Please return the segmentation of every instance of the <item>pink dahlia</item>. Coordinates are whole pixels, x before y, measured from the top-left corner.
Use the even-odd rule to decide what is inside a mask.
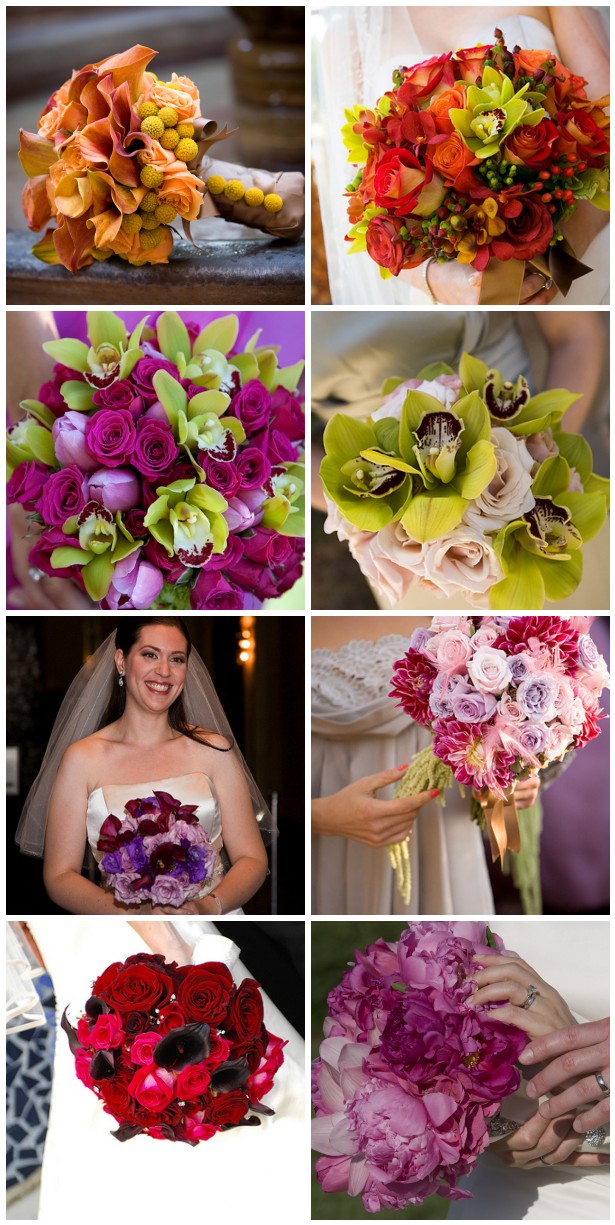
[[[511,768],[516,760],[515,752],[502,746],[496,724],[468,724],[449,719],[435,721],[433,753],[450,767],[457,781],[480,791],[486,788],[502,796],[514,778]]]
[[[523,651],[532,649],[535,644],[552,649],[558,648],[568,670],[573,670],[577,663],[580,632],[569,619],[556,616],[541,616],[523,616],[510,618],[507,628],[493,643],[494,648],[503,650],[508,654],[515,655]]]
[[[394,664],[393,688],[388,695],[397,699],[397,704],[416,722],[424,726],[431,726],[429,707],[429,700],[438,669],[417,650],[410,647],[402,659]]]

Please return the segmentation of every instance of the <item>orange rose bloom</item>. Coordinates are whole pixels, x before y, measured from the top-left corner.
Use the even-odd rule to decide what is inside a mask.
[[[454,108],[465,109],[466,101],[466,90],[464,85],[458,85],[444,91],[433,98],[428,109],[434,117],[437,133],[453,133],[454,128],[449,116],[449,111]]]
[[[521,50],[513,54],[516,70],[530,77],[537,70],[542,68],[543,64],[550,59],[554,61],[555,67],[554,74],[556,79],[545,95],[544,105],[549,114],[554,115],[566,98],[570,95],[583,99],[587,97],[584,87],[587,83],[584,78],[573,74],[550,52],[544,50]],[[558,80],[561,76],[565,80]]]
[[[433,163],[443,178],[451,182],[455,180],[464,168],[478,162],[471,150],[467,148],[459,133],[455,132],[443,141],[433,146]]]
[[[187,220],[194,220],[198,217],[203,200],[204,185],[197,177],[188,170],[185,163],[175,160],[172,165],[166,168],[164,181],[158,192],[160,203],[170,204],[180,216]]]
[[[138,101],[137,108],[145,101],[152,102],[160,108],[167,107],[172,107],[178,114],[180,122],[191,121],[201,116],[198,88],[190,78],[172,74],[172,85],[167,85],[160,81],[154,80],[152,74],[146,72],[144,80],[145,89]]]

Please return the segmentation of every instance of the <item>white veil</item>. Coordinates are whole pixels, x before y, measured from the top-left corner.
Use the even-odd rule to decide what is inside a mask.
[[[22,853],[42,857],[50,795],[62,757],[71,744],[88,736],[98,729],[118,678],[114,660],[116,646],[113,632],[88,660],[72,682],[63,700],[53,728],[40,770],[27,796],[15,836]],[[184,713],[189,724],[222,734],[233,745],[231,751],[244,772],[256,819],[265,843],[269,842],[273,826],[273,818],[238,747],[208,671],[196,650],[192,647],[189,655],[186,680],[182,694]]]

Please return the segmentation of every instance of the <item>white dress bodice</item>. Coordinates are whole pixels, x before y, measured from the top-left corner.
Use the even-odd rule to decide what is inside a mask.
[[[493,902],[480,831],[470,819],[468,801],[454,788],[447,793],[445,808],[432,800],[421,809],[410,838],[412,893],[408,908],[397,891],[386,848],[374,849],[349,838],[313,835],[312,841],[312,911],[316,914],[365,914],[370,915],[413,914],[493,914]],[[408,645],[407,638],[392,633],[374,641],[351,641],[337,650],[317,649],[312,653],[312,797],[325,797],[366,776],[410,762],[413,756],[430,742],[429,733],[411,720],[389,696],[394,662],[403,655]],[[392,787],[378,791],[379,798],[391,798]]]

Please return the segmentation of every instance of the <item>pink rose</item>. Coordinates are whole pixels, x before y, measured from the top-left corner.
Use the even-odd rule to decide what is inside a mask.
[[[457,629],[451,629],[439,635],[428,643],[429,648],[434,641],[437,642],[436,659],[439,667],[449,675],[465,672],[467,663],[473,652],[472,640],[465,634]]]
[[[151,1064],[138,1069],[128,1086],[128,1092],[143,1106],[148,1110],[156,1113],[164,1111],[175,1095],[175,1079],[173,1074],[167,1070]]]
[[[468,672],[474,684],[481,692],[499,695],[507,688],[512,679],[507,657],[505,652],[491,647],[479,647],[474,653],[468,664]]]
[[[179,1099],[191,1100],[200,1097],[207,1089],[211,1081],[210,1073],[207,1068],[200,1065],[191,1065],[179,1072],[176,1084],[176,1092]]]
[[[101,603],[101,608],[111,610],[134,609],[148,609],[162,592],[164,581],[162,573],[148,562],[140,559],[138,550],[125,558],[114,566],[111,585],[104,599]]]
[[[257,1069],[248,1079],[244,1085],[251,1101],[259,1102],[272,1089],[274,1084],[273,1077],[284,1061],[283,1049],[287,1042],[268,1033],[268,1042],[265,1053]]]
[[[45,524],[60,527],[70,518],[80,514],[88,501],[87,480],[78,467],[72,465],[50,475],[42,491],[39,507],[40,512]]]
[[[161,1039],[160,1032],[148,1031],[139,1034],[134,1040],[130,1052],[130,1057],[134,1065],[150,1065],[153,1061],[153,1053],[155,1048]]]

